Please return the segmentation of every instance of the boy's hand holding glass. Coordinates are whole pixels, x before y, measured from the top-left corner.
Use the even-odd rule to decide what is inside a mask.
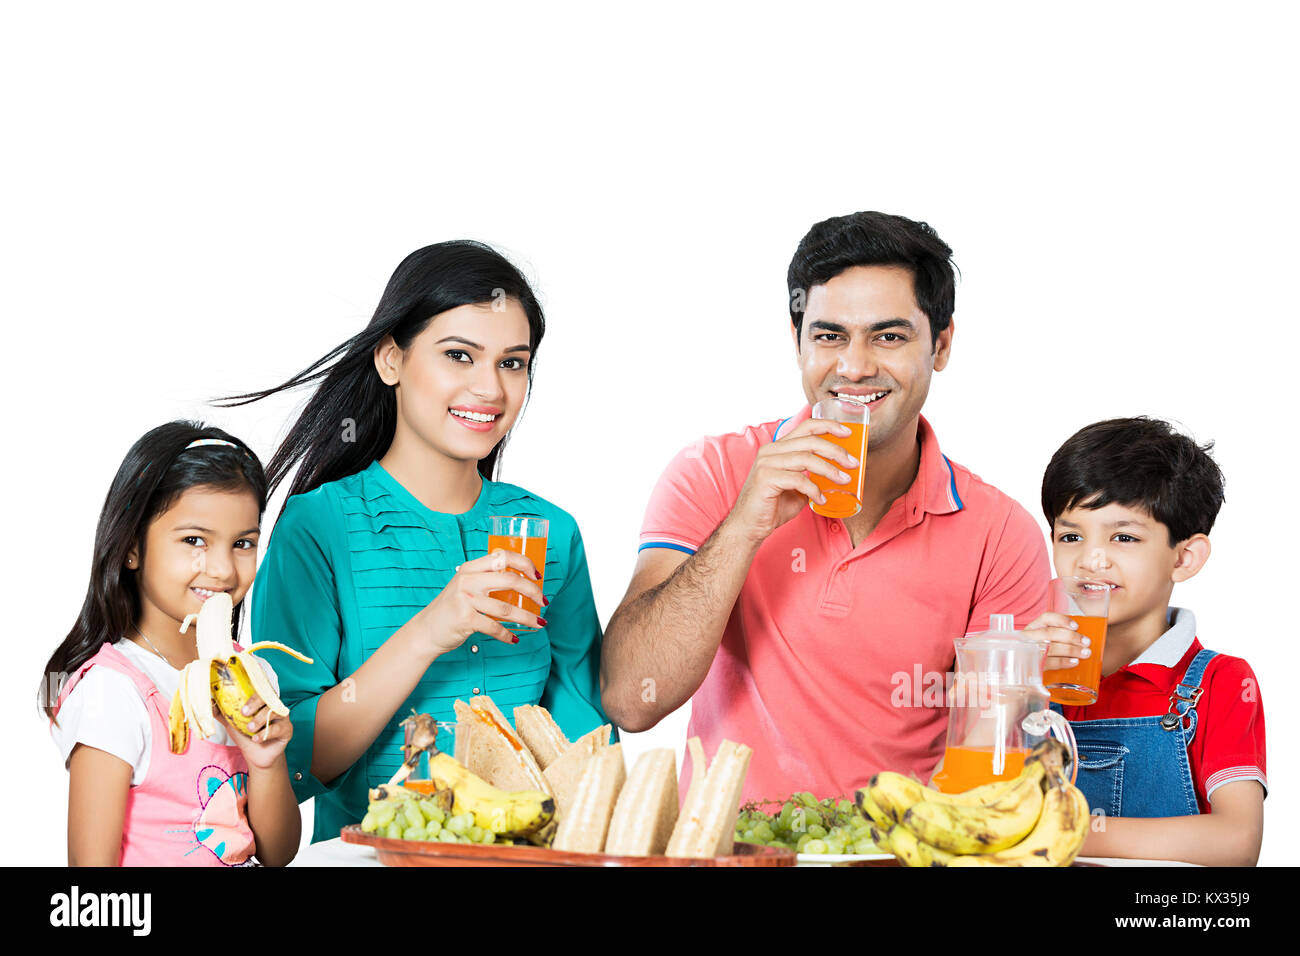
[[[1090,639],[1078,632],[1078,624],[1064,613],[1047,611],[1026,626],[1025,631],[1041,630],[1046,633],[1034,637],[1050,641],[1046,659],[1043,665],[1043,671],[1065,669],[1075,666],[1083,659],[1088,659],[1091,655]]]
[[[424,632],[427,636],[429,649],[437,656],[457,648],[475,632],[509,644],[518,644],[518,638],[499,622],[508,622],[531,628],[544,626],[543,619],[522,609],[490,596],[493,591],[514,591],[544,607],[547,603],[540,585],[541,573],[529,558],[522,554],[499,550],[460,565],[453,577],[434,600],[420,612]]]

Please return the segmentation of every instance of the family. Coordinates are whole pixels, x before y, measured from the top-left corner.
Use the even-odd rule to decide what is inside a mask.
[[[898,705],[894,675],[952,671],[954,638],[988,629],[991,615],[1010,614],[1049,641],[1048,666],[1067,667],[1092,653],[1068,616],[1045,612],[1052,570],[1111,590],[1099,701],[1065,709],[1081,747],[1078,783],[1097,815],[1084,854],[1248,866],[1259,857],[1266,788],[1264,718],[1256,679],[1247,662],[1202,648],[1191,610],[1170,605],[1172,588],[1204,567],[1225,482],[1207,450],[1163,422],[1142,417],[1096,422],[1068,438],[1045,468],[1042,497],[1052,561],[1039,524],[1021,505],[946,456],[923,411],[932,375],[949,364],[955,331],[952,251],[927,223],[863,211],[818,222],[800,241],[788,269],[790,334],[808,404],[789,417],[694,441],[667,465],[648,504],[629,590],[601,633],[580,528],[561,507],[493,477],[529,390],[546,323],[541,306],[521,272],[492,248],[469,240],[438,243],[415,251],[399,264],[366,327],[280,386],[228,399],[240,405],[306,385],[315,389],[266,466],[229,432],[179,420],[151,430],[130,449],[112,481],[97,527],[90,581],[79,617],[47,665],[42,702],[69,775],[69,863],[76,865],[280,865],[291,861],[301,840],[299,803],[315,797],[313,840],[331,839],[365,813],[368,789],[389,780],[403,759],[401,720],[413,709],[451,720],[454,701],[486,693],[504,710],[540,703],[571,739],[603,724],[643,732],[690,700],[690,731],[711,754],[725,737],[754,748],[743,799],[849,795],[883,768],[929,780],[943,752],[946,707]],[[181,623],[215,592],[230,593],[236,633],[250,587],[249,641],[279,641],[311,661],[282,656],[263,666],[290,715],[249,702],[251,737],[224,726],[178,755],[169,744],[169,704],[197,645]],[[859,461],[829,438],[848,429],[811,413],[816,402],[841,398],[869,408],[869,467],[857,515],[826,519],[808,507],[825,499],[811,475],[842,484]],[[545,566],[488,545],[491,516],[531,516],[549,521]],[[256,559],[267,498],[286,480],[289,492],[259,566]],[[506,590],[534,600],[537,614],[491,596]]]

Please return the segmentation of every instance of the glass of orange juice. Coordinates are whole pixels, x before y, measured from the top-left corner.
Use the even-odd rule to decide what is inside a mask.
[[[490,524],[488,546],[488,553],[501,549],[521,554],[529,558],[543,577],[537,580],[539,587],[544,586],[545,564],[549,522],[542,518],[518,516],[494,516],[488,519]],[[540,614],[540,608],[536,602],[514,591],[492,591],[488,596],[520,608],[534,616]],[[516,622],[508,622],[508,626],[523,627],[537,625],[521,625]]]
[[[833,462],[835,467],[851,475],[847,484],[838,484],[818,474],[810,473],[809,477],[822,492],[826,500],[825,504],[809,503],[814,513],[830,518],[845,518],[855,516],[861,509],[869,426],[869,409],[865,404],[837,399],[821,401],[812,407],[812,418],[838,421],[851,429],[848,437],[828,434],[818,436],[845,449],[859,461],[858,467],[849,469]]]
[[[1043,671],[1043,681],[1050,692],[1051,700],[1060,704],[1086,706],[1097,701],[1106,636],[1110,590],[1109,586],[1076,577],[1062,577],[1050,582],[1048,610],[1068,615],[1078,624],[1078,633],[1090,639],[1090,655],[1081,659],[1074,667]]]

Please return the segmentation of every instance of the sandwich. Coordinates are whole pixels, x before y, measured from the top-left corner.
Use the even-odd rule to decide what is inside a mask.
[[[474,696],[467,704],[460,700],[455,701],[454,708],[457,720],[454,750],[455,759],[469,770],[497,788],[508,791],[535,790],[554,796],[531,751],[520,739],[497,706],[486,696]]]
[[[608,747],[609,725],[602,725],[567,746],[563,753],[544,767],[543,775],[556,801],[557,815],[562,819],[565,811],[575,796],[587,763],[599,752]]]
[[[622,789],[614,810],[605,844],[605,852],[610,854],[636,856],[660,855],[664,853],[678,818],[678,789],[675,752],[669,748],[649,750],[640,756]]]
[[[553,845],[554,849],[573,852],[599,853],[604,849],[608,830],[618,797],[627,777],[620,744],[604,747],[587,761],[575,793],[559,822]]]
[[[703,749],[697,737],[687,742],[692,759],[692,780],[665,852],[668,856],[696,858],[730,854],[733,849],[735,823],[739,813],[739,803],[752,751],[747,746],[724,740],[719,747],[711,765],[706,766]]]
[[[570,743],[552,717],[548,710],[540,706],[530,705],[515,707],[513,712],[516,731],[535,757],[540,768],[544,771],[569,748]]]

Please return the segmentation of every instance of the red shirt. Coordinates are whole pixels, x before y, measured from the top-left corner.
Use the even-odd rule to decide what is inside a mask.
[[[1265,754],[1265,720],[1257,679],[1246,660],[1219,654],[1210,661],[1201,682],[1203,692],[1197,703],[1197,731],[1187,750],[1200,811],[1210,813],[1209,796],[1221,785],[1239,780],[1257,780],[1267,790]],[[1063,706],[1064,717],[1076,721],[1164,715],[1169,709],[1169,698],[1202,645],[1195,635],[1195,617],[1186,608],[1169,608],[1170,628],[1132,663],[1101,679],[1097,702],[1089,706]]]
[[[942,455],[932,428],[920,419],[920,466],[911,488],[894,502],[872,533],[855,548],[843,524],[806,509],[767,538],[754,559],[705,680],[692,699],[689,733],[700,736],[710,758],[725,738],[753,748],[742,799],[776,799],[804,789],[823,797],[851,795],[879,770],[890,769],[927,778],[943,752],[947,723],[942,682],[954,664],[954,638],[987,628],[990,614],[1011,612],[1023,625],[1045,609],[1049,570],[1043,534],[1022,506]],[[663,474],[648,504],[640,547],[664,547],[694,553],[730,512],[760,448],[775,439],[777,421],[701,441],[680,452]],[[780,429],[784,433],[811,414],[807,407]]]

